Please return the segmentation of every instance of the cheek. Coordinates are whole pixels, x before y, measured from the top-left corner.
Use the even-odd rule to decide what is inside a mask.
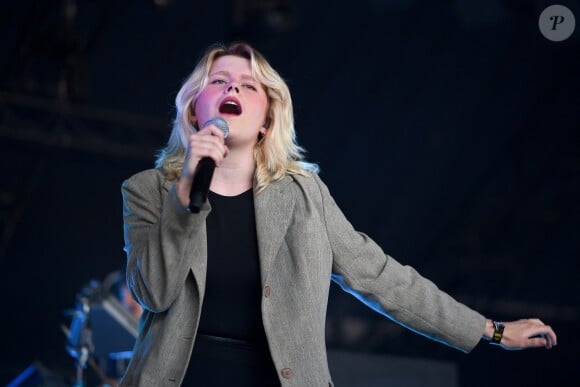
[[[203,91],[198,97],[195,103],[195,112],[196,116],[203,115],[203,113],[207,112],[208,108],[211,104],[211,97],[208,92]]]
[[[262,96],[256,96],[251,102],[252,110],[257,114],[265,116],[267,112],[268,108],[268,102],[266,98]]]

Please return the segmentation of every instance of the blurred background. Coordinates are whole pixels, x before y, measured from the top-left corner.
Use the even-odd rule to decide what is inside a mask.
[[[155,152],[166,144],[174,111],[172,102],[181,84],[209,44],[244,39],[260,50],[287,81],[292,91],[299,142],[308,150],[308,159],[321,165],[321,176],[354,226],[376,240],[387,253],[414,267],[448,293],[492,319],[507,320],[536,316],[553,326],[559,336],[559,346],[553,350],[507,351],[482,343],[469,356],[408,331],[367,308],[333,284],[328,312],[327,339],[335,375],[346,381],[345,369],[335,365],[352,355],[383,370],[408,361],[416,368],[396,367],[412,376],[432,365],[450,366],[450,383],[433,376],[416,386],[571,386],[580,383],[576,372],[580,307],[580,205],[580,31],[561,41],[548,40],[540,31],[540,14],[554,2],[534,0],[364,0],[352,2],[288,0],[24,1],[3,2],[0,8],[0,164],[0,286],[3,294],[0,339],[0,384],[7,384],[31,365],[70,381],[76,363],[65,348],[64,326],[68,326],[80,292],[92,281],[100,282],[124,265],[120,185],[125,178],[152,166]],[[389,385],[378,376],[371,382],[345,382],[344,386]],[[557,1],[580,18],[579,1]],[[358,372],[353,362],[347,372]]]

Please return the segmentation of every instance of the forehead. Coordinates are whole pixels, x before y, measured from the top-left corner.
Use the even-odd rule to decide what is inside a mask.
[[[215,73],[227,73],[235,75],[243,75],[252,77],[252,72],[250,62],[248,59],[237,56],[230,55],[226,55],[221,57],[214,61],[210,69],[209,74],[211,75]]]

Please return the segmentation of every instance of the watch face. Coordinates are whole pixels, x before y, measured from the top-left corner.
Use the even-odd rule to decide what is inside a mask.
[[[493,335],[491,339],[492,344],[493,343],[498,344],[500,343],[503,336],[504,327],[504,323],[495,321],[493,321],[494,329]]]

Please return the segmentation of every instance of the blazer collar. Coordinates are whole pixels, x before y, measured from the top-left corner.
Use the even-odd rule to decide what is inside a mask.
[[[175,184],[177,180],[169,180],[164,174],[163,176],[164,180],[163,181],[163,188],[168,192],[173,184]]]

